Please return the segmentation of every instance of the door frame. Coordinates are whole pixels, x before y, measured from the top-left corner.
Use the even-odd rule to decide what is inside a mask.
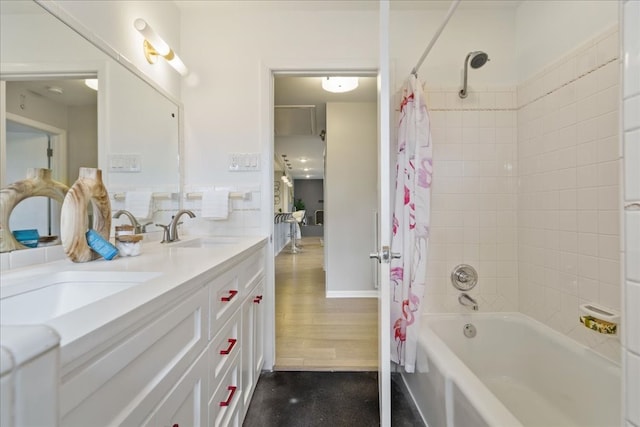
[[[273,240],[274,232],[274,216],[273,193],[274,171],[272,166],[274,157],[274,76],[278,74],[289,75],[321,75],[341,73],[354,75],[361,74],[374,74],[378,76],[378,146],[389,136],[389,96],[388,53],[383,61],[387,64],[381,71],[378,59],[368,60],[320,60],[306,59],[262,61],[259,81],[259,111],[262,164],[261,176],[263,193],[261,203],[261,210],[266,213],[261,217],[261,228],[268,236],[265,276],[264,361],[263,369],[273,370],[275,363],[276,335],[275,326],[275,257]],[[384,323],[389,320],[388,305],[388,279],[386,287],[382,279],[379,294],[378,327],[382,338],[379,347],[380,364],[378,378],[381,427],[390,426],[391,417],[390,398],[390,362],[389,347],[383,338],[389,329]],[[382,187],[388,180],[388,172],[379,178]],[[381,93],[380,82],[386,82],[386,93]],[[381,274],[389,273],[388,265],[381,268]],[[379,236],[382,242],[390,241],[390,236]],[[388,13],[380,19],[388,23]],[[378,161],[388,160],[388,155]],[[386,163],[379,163],[380,167]],[[383,232],[386,225],[382,225]]]
[[[0,144],[0,152],[6,160],[6,146],[7,142],[6,131],[6,123],[9,121],[24,125],[47,134],[51,137],[51,143],[53,151],[52,164],[51,168],[52,172],[52,178],[63,183],[67,183],[67,131],[47,124],[12,113],[6,111],[4,122],[3,131]],[[2,177],[2,182],[6,182],[6,168],[3,168]]]
[[[273,188],[274,174],[272,165],[274,156],[274,115],[273,111],[275,103],[274,94],[274,75],[296,75],[305,76],[341,73],[356,74],[378,74],[378,65],[377,60],[333,60],[295,59],[288,61],[275,60],[271,61],[263,61],[261,65],[259,98],[260,108],[261,162],[264,166],[261,171],[262,189],[261,211],[265,212],[261,219],[261,229],[265,231],[269,238],[269,243],[267,247],[267,260],[265,274],[265,358],[264,369],[272,370],[275,364],[275,257],[273,241],[274,229],[273,219],[275,212],[273,201]]]

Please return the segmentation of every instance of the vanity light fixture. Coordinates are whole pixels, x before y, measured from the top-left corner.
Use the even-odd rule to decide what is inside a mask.
[[[322,88],[328,92],[337,93],[342,93],[352,91],[358,87],[358,77],[324,77],[322,80]]]
[[[144,53],[145,57],[150,64],[154,64],[156,61],[158,56],[165,58],[170,65],[179,73],[183,76],[188,75],[188,69],[179,57],[171,48],[149,25],[144,19],[138,18],[134,22],[134,27],[142,34],[145,39],[143,45]]]

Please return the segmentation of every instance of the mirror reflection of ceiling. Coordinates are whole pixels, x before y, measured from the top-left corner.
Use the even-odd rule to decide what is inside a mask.
[[[31,0],[11,1],[0,0],[0,66],[7,80],[14,84],[23,85],[27,99],[53,100],[70,108],[97,108],[97,93],[84,85],[84,78],[101,74],[100,93],[105,95],[105,102],[101,102],[97,117],[98,124],[97,137],[98,151],[104,153],[96,163],[105,173],[104,179],[110,192],[122,192],[134,189],[146,188],[157,192],[180,193],[179,132],[178,123],[179,105],[145,78],[118,62],[119,57],[115,50],[100,48],[109,45],[85,27],[74,28],[49,12],[36,2]],[[109,170],[109,156],[134,154],[142,156],[144,166],[140,173],[124,173]],[[68,154],[76,153],[78,162],[85,163],[86,150],[71,147],[73,135],[68,134]],[[46,80],[27,84],[26,79],[39,75]],[[69,72],[77,82],[57,80]],[[68,169],[76,172],[79,168],[68,162]],[[57,87],[62,89],[60,94],[46,88]],[[73,182],[74,176],[69,173],[69,179]],[[12,108],[11,113],[21,115]]]
[[[53,80],[8,81],[7,84],[20,91],[26,91],[37,97],[42,97],[62,105],[69,107],[77,107],[97,105],[97,92],[86,86],[83,79],[55,79]]]
[[[359,77],[359,87],[350,92],[342,93],[332,93],[321,89],[322,76],[276,76],[274,86],[274,98],[276,106],[306,105],[305,106],[315,105],[315,130],[314,135],[275,135],[275,159],[282,160],[282,155],[286,155],[291,167],[287,169],[289,175],[295,179],[322,179],[324,174],[324,163],[323,159],[324,143],[320,136],[321,131],[326,130],[326,102],[377,102],[377,78],[373,76]],[[311,127],[298,123],[286,128],[306,128]]]

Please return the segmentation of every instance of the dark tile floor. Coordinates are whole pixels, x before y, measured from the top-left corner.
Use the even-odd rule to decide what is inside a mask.
[[[379,426],[379,413],[377,372],[302,372],[280,371],[262,373],[258,382],[243,425],[245,427],[308,427],[321,426],[340,427],[344,426],[355,427]],[[404,386],[399,374],[392,374],[392,425],[402,427],[416,427],[424,425]]]

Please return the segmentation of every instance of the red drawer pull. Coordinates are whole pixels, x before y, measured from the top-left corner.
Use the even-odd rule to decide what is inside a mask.
[[[223,401],[219,403],[221,407],[229,406],[237,389],[237,387],[235,386],[228,386],[227,388],[230,392],[226,401]]]
[[[227,355],[231,352],[235,345],[237,341],[237,339],[229,338],[228,340],[229,344],[228,348],[224,350],[220,350],[220,354],[223,355]]]
[[[254,303],[258,303],[259,304],[263,298],[263,296],[261,295],[259,295],[255,297],[253,301]]]
[[[228,291],[229,295],[227,296],[221,297],[221,301],[224,302],[228,302],[235,297],[238,293],[238,291],[236,290],[230,290]]]

